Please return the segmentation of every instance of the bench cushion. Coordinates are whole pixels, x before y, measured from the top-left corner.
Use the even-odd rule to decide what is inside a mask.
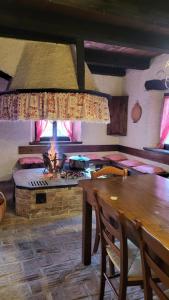
[[[23,157],[19,159],[19,163],[22,165],[29,164],[39,164],[43,163],[43,159],[39,157]]]
[[[120,161],[120,165],[121,164],[128,167],[134,167],[138,166],[143,165],[143,162],[142,162],[135,160],[123,160],[125,161]]]
[[[145,173],[152,174],[156,174],[165,172],[165,170],[163,168],[155,166],[149,165],[145,165],[147,164],[139,166],[134,167],[132,168],[140,172]]]
[[[127,157],[125,155],[121,154],[109,154],[105,156],[104,155],[104,159],[107,159],[113,161],[122,161],[127,160]]]
[[[103,157],[101,155],[93,153],[88,153],[84,155],[89,158],[91,160],[103,160]]]

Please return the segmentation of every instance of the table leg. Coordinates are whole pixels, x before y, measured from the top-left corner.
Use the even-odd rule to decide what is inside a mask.
[[[88,265],[91,264],[91,249],[92,231],[92,207],[87,200],[87,192],[85,191],[83,191],[83,207],[82,226],[82,262],[84,265]]]

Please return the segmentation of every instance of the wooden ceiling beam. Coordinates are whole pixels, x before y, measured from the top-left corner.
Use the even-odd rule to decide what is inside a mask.
[[[88,64],[89,70],[90,68],[91,73],[101,75],[106,75],[113,76],[122,77],[126,75],[126,73],[125,69],[121,68],[117,68],[109,66],[101,66],[92,64]]]
[[[168,42],[169,34],[169,30],[164,33],[151,31],[149,26],[149,31],[142,28],[126,25],[123,17],[119,15],[117,23],[117,15],[105,15],[98,12],[88,12],[63,5],[59,5],[51,1],[43,0],[30,1],[22,0],[1,0],[0,8],[0,36],[13,37],[23,39],[44,41],[49,42],[58,42],[58,39],[69,41],[74,41],[77,39],[89,40],[135,48],[158,51],[162,53],[169,53],[169,46]],[[108,20],[106,23],[106,16]]]
[[[84,90],[85,88],[85,66],[84,61],[85,63],[84,54],[84,41],[80,40],[77,40],[76,45],[76,50],[77,64],[76,69],[77,67],[77,77],[78,85],[80,90]]]
[[[2,78],[8,81],[12,79],[12,77],[8,74],[3,71],[0,70],[0,78]]]
[[[120,53],[114,53],[107,51],[91,49],[87,48],[89,49],[85,49],[85,61],[89,64],[91,64],[101,66],[122,67],[120,68],[136,69],[143,70],[149,68],[150,63],[150,59],[149,57],[132,55]]]

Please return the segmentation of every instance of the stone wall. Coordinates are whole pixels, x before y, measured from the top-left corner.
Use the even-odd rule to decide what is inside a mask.
[[[30,217],[37,217],[57,215],[61,216],[62,215],[67,216],[81,212],[82,208],[82,188],[78,187],[68,187],[64,188],[60,188],[42,189],[34,190],[26,189],[22,189],[16,188],[15,192],[16,206],[16,215],[32,218]],[[46,194],[46,203],[36,203],[36,194]]]

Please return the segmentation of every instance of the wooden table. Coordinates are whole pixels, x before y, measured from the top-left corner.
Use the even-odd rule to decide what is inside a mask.
[[[82,260],[85,265],[91,264],[91,240],[92,218],[93,189],[97,189],[100,196],[113,208],[122,210],[129,219],[139,219],[142,223],[156,238],[160,240],[163,245],[169,249],[169,179],[167,179],[157,175],[133,175],[125,178],[119,177],[115,177],[104,179],[83,180],[78,183],[83,189],[83,213],[82,236]],[[110,196],[117,196],[118,200],[111,200]]]

